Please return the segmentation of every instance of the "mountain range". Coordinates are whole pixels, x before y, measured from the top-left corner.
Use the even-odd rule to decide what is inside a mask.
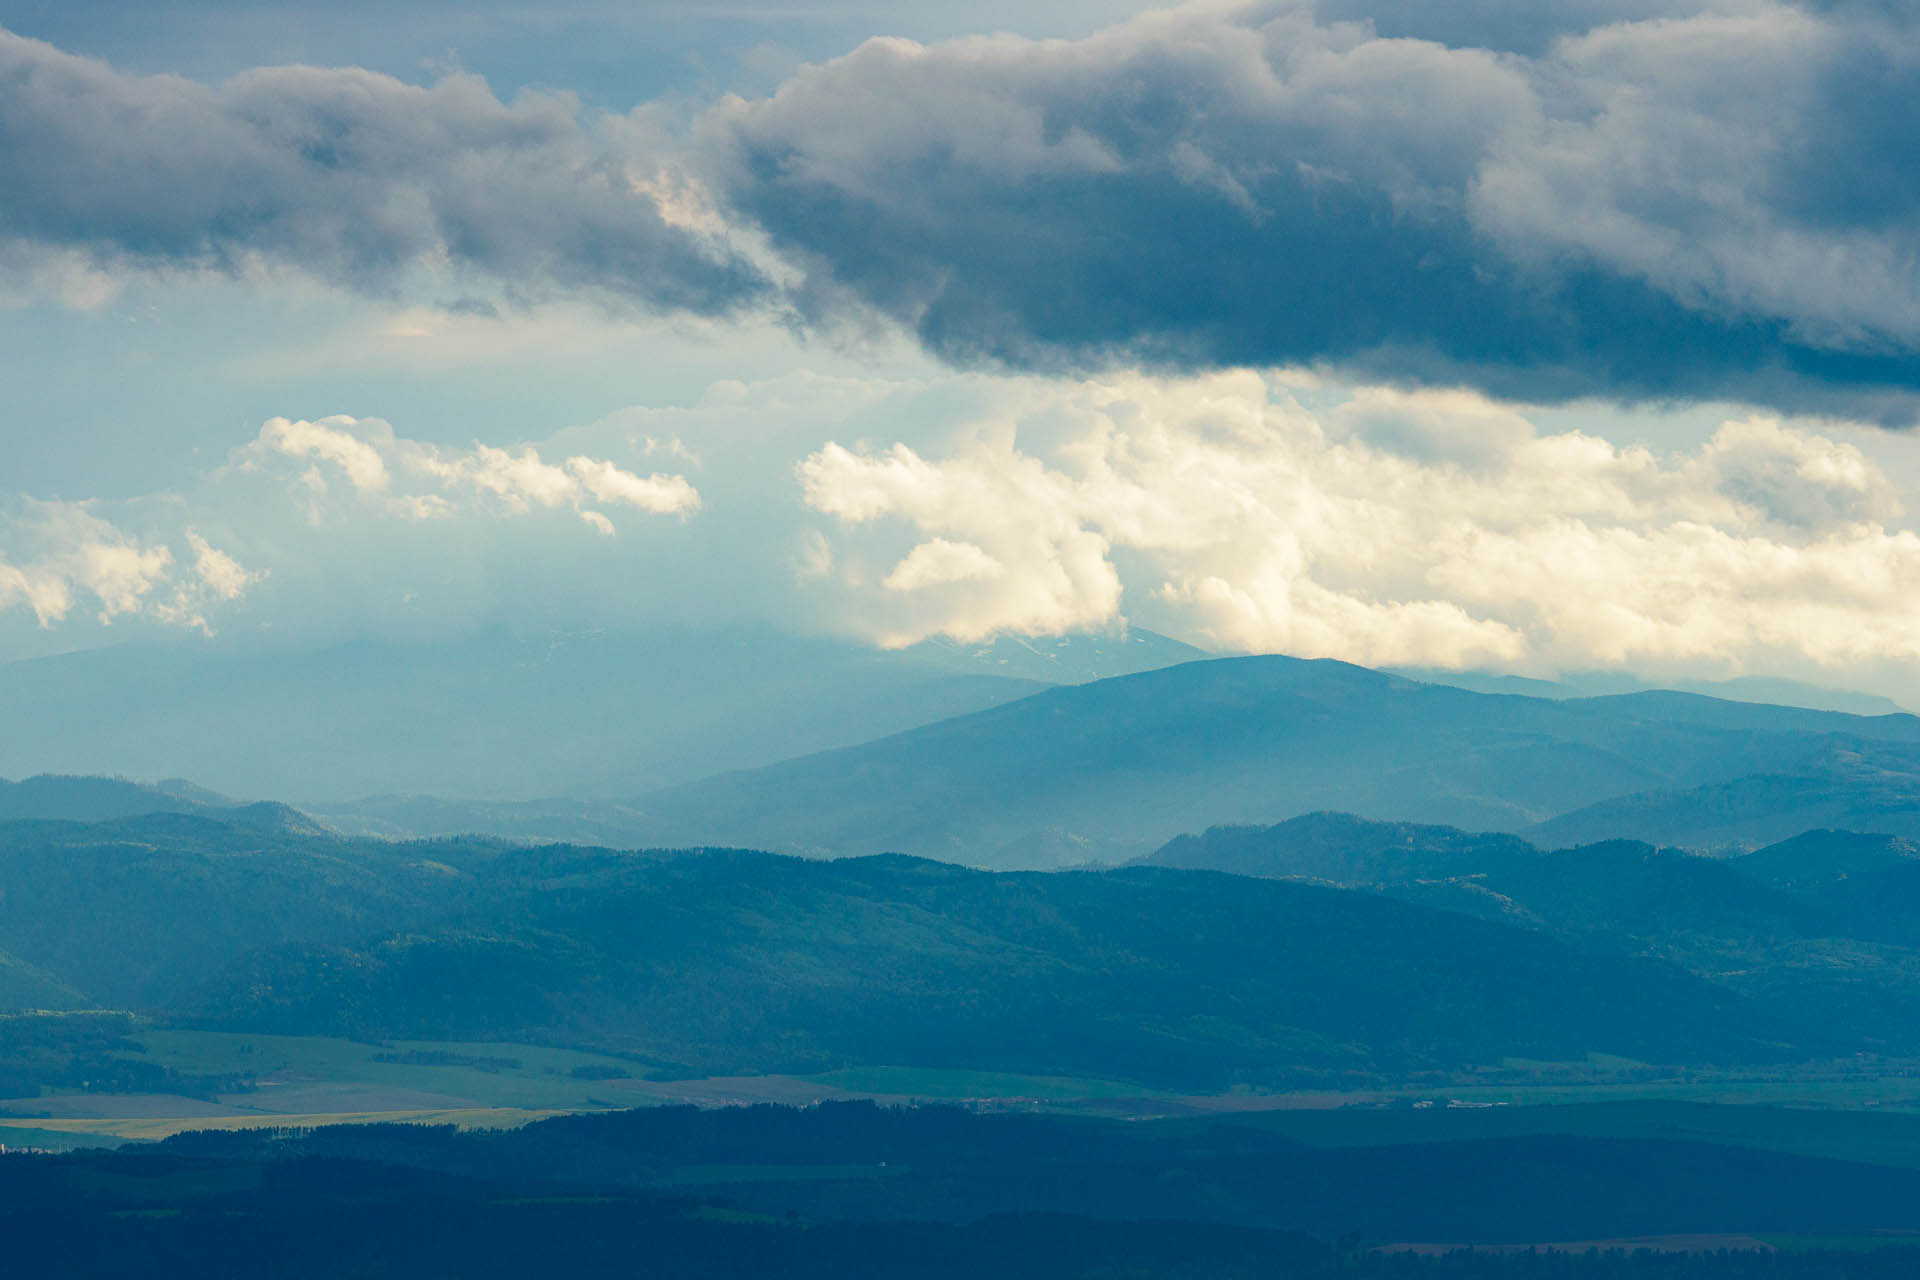
[[[629,802],[645,819],[633,831],[646,844],[727,844],[821,855],[899,852],[1003,869],[1123,861],[1146,854],[1177,834],[1219,824],[1270,823],[1318,809],[1343,810],[1374,819],[1509,832],[1557,845],[1624,836],[1661,844],[1756,847],[1819,825],[1920,834],[1920,719],[1904,714],[1869,716],[1735,702],[1669,691],[1568,699],[1478,693],[1324,660],[1256,657],[1195,662],[1041,693],[868,743],[656,791]]]

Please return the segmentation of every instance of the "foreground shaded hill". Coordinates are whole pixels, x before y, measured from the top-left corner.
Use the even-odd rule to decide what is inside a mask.
[[[1135,858],[1181,832],[1221,823],[1270,822],[1325,808],[1386,820],[1511,832],[1619,796],[1730,783],[1754,775],[1801,776],[1844,755],[1872,757],[1872,786],[1920,798],[1920,719],[1904,715],[1865,717],[1662,693],[1566,700],[1485,694],[1413,681],[1337,662],[1264,657],[1200,662],[1058,690],[866,744],[653,793],[636,801],[660,844],[719,843],[818,854],[902,852],[1000,868]]]
[[[670,1277],[1031,1277],[1035,1280],[1171,1280],[1175,1277],[1541,1280],[1887,1280],[1912,1274],[1917,1252],[1903,1235],[1920,1225],[1920,1172],[1894,1165],[1781,1154],[1733,1145],[1556,1131],[1549,1116],[1534,1136],[1466,1141],[1408,1135],[1397,1143],[1306,1145],[1255,1120],[1125,1123],[832,1104],[811,1108],[666,1109],[556,1118],[509,1133],[379,1126],[280,1132],[184,1134],[148,1150],[0,1159],[0,1221],[11,1263],[28,1272],[65,1275],[196,1274],[483,1276],[634,1273]],[[1540,1243],[1723,1232],[1703,1254],[1602,1252],[1428,1257],[1363,1249],[1389,1241]]]

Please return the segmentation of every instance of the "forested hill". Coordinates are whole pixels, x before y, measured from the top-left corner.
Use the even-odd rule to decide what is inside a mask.
[[[1896,836],[1816,829],[1745,855],[1716,858],[1624,839],[1548,852],[1509,835],[1465,832],[1451,828],[1368,822],[1345,814],[1313,814],[1272,826],[1222,827],[1172,840],[1148,859],[1151,864],[1320,882],[1360,889],[1547,933],[1583,950],[1664,957],[1774,1010],[1794,1010],[1802,1026],[1820,1026],[1872,1048],[1907,1053],[1920,1045],[1905,1029],[1920,1024],[1920,848]]]
[[[1567,1061],[1598,1052],[1653,1062],[1726,1062],[1834,1052],[1845,1045],[1656,959],[1588,953],[1539,933],[1366,892],[1171,870],[995,874],[896,856],[826,862],[731,850],[644,854],[466,840],[395,844],[249,828],[181,814],[103,824],[0,824],[0,973],[16,971],[21,1004],[124,1008],[236,1030],[596,1045],[637,1054],[665,1069],[703,1073],[803,1071],[862,1064],[903,1064],[1096,1077],[1200,1091],[1242,1082],[1331,1081],[1524,1057]]]
[[[817,1071],[866,1062],[1107,1078],[1204,1091],[1241,1083],[1322,1081],[1523,1057],[1563,1061],[1598,1052],[1654,1062],[1756,1061],[1795,1041],[1798,1053],[1827,1053],[1785,1021],[1661,962],[1631,957],[1594,957],[1535,933],[1370,894],[1209,874],[1138,869],[1104,873],[987,873],[892,856],[818,863],[755,853],[704,852],[635,867],[613,860],[589,863],[468,912],[435,931],[408,930],[353,948],[286,948],[255,956],[208,1010],[222,1026],[297,1033],[592,1044],[638,1053],[694,1073]]]
[[[156,814],[97,823],[0,823],[0,1008],[124,1009],[204,1028],[357,1038],[561,1044],[623,1052],[665,1074],[802,1073],[873,1064],[1072,1076],[1201,1093],[1235,1085],[1344,1084],[1529,1060],[1585,1061],[1591,1053],[1668,1066],[1806,1062],[1862,1052],[1919,1056],[1920,863],[1900,841],[1821,831],[1743,858],[1715,859],[1625,842],[1545,853],[1510,837],[1319,815],[1265,830],[1212,829],[1167,849],[1188,865],[1002,874],[896,855],[824,861],[734,850],[628,852],[471,839],[391,843],[187,814]],[[1263,878],[1202,869],[1210,860]]]

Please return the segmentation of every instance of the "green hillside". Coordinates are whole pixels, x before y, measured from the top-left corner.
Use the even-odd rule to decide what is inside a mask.
[[[823,864],[756,854],[709,852],[647,865],[590,867],[489,905],[440,930],[403,932],[362,947],[282,949],[262,957],[226,988],[216,1015],[227,1026],[359,1036],[542,1040],[619,1048],[704,1073],[813,1071],[871,1062],[1097,1077],[1202,1089],[1493,1062],[1512,1056],[1568,1060],[1595,1051],[1654,1061],[1750,1059],[1770,1052],[1761,1041],[1786,1034],[1737,1000],[1659,963],[1584,956],[1542,936],[1360,893],[1152,868],[1109,873],[988,874],[894,856]]]

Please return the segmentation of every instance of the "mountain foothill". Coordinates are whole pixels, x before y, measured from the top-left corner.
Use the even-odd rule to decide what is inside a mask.
[[[119,1010],[168,1025],[295,1036],[563,1044],[624,1054],[666,1075],[803,1074],[880,1064],[1104,1079],[1187,1093],[1359,1084],[1594,1057],[1714,1069],[1920,1052],[1920,719],[1742,703],[1667,691],[1564,699],[1472,691],[1333,662],[1268,657],[1192,662],[1058,687],[874,740],[628,797],[589,841],[529,840],[523,825],[424,839],[373,838],[277,802],[237,803],[189,783],[43,775],[0,787],[0,994],[11,1010]],[[616,806],[582,799],[571,815],[589,826]]]

